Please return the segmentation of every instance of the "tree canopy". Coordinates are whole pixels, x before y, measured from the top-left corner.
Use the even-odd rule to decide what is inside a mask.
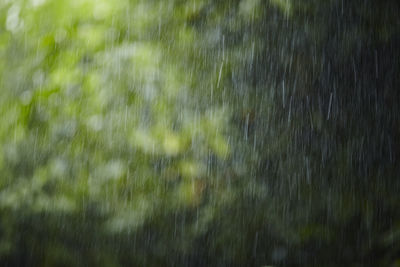
[[[0,266],[336,266],[400,266],[400,171],[398,162],[400,155],[400,94],[399,87],[400,7],[398,1],[287,0],[0,0]]]

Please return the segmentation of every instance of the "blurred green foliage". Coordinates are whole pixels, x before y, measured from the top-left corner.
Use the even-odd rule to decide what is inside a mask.
[[[0,0],[0,266],[260,266],[273,264],[277,266],[398,266],[400,249],[399,168],[395,163],[400,156],[399,104],[398,50],[400,31],[398,2],[299,0],[231,0],[223,1],[201,0]]]

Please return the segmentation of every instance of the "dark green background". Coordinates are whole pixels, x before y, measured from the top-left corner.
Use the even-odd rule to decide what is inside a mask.
[[[400,135],[399,84],[400,10],[398,1],[343,0],[42,0],[0,0],[0,266],[396,266],[400,266]]]

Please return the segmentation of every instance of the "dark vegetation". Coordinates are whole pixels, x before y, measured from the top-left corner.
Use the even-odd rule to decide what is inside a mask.
[[[400,266],[400,109],[400,5],[398,1],[345,0],[203,0],[116,0],[112,1],[76,0],[0,1],[0,241],[0,266],[385,266]]]

